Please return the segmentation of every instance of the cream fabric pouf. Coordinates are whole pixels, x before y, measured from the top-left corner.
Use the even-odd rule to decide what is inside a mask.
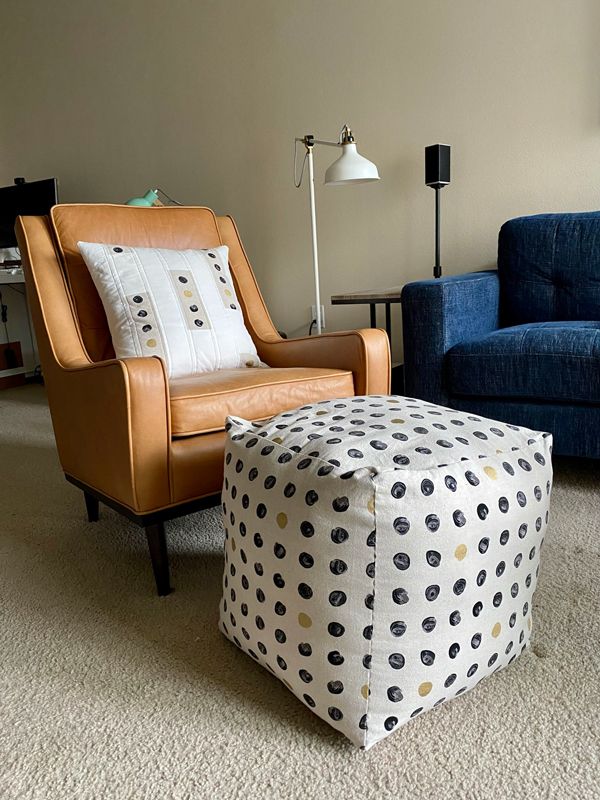
[[[529,642],[533,596],[547,521],[552,477],[551,436],[402,397],[367,396],[325,401],[279,415],[261,424],[229,418],[223,498],[226,544],[220,630],[241,649],[277,676],[302,702],[358,746],[368,748],[419,714],[473,688],[480,680],[512,662]]]

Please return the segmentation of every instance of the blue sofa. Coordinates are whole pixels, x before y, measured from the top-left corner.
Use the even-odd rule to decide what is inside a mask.
[[[518,425],[553,432],[555,454],[600,458],[600,212],[567,214],[547,214],[517,218],[504,223],[499,234],[498,269],[410,283],[403,288],[402,299],[405,356],[405,394]]]

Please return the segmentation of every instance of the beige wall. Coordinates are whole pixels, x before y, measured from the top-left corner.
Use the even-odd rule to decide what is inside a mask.
[[[339,188],[317,187],[323,297],[339,291],[391,285],[429,276],[432,262],[433,192],[423,186],[423,146],[440,140],[453,145],[453,182],[443,193],[443,261],[449,273],[494,264],[497,230],[506,217],[543,211],[592,209],[600,207],[600,123],[598,106],[600,82],[600,1],[590,0],[249,0],[0,0],[2,50],[0,89],[0,184],[21,173],[31,179],[59,175],[63,201],[119,201],[157,184],[180,200],[234,213],[277,326],[294,333],[306,326],[312,295],[307,188],[296,190],[292,182],[293,137],[309,132],[333,139],[344,122],[351,122],[361,151],[378,164],[383,181],[377,184]],[[329,330],[368,323],[367,309],[326,308]],[[315,156],[320,178],[333,152],[322,148]]]

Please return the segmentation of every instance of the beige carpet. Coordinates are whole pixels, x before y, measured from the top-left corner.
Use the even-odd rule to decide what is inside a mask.
[[[358,751],[311,713],[276,680],[229,644],[216,630],[221,571],[221,528],[217,512],[200,513],[169,525],[175,593],[164,599],[155,597],[143,533],[107,508],[96,526],[86,523],[82,495],[64,481],[58,464],[43,389],[32,387],[0,393],[0,797],[4,800],[204,798],[278,798],[455,800],[600,798],[600,501],[598,463],[557,462],[552,518],[535,605],[533,649],[506,670],[480,684],[473,692],[413,721],[367,753]]]

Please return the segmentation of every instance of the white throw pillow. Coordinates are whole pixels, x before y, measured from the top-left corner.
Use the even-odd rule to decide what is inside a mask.
[[[78,242],[79,249],[89,270],[105,310],[116,356],[120,358],[158,355],[165,360],[169,377],[173,378],[222,369],[261,366],[255,346],[245,326],[228,265],[228,246],[220,246],[204,250],[174,250],[158,248],[129,247],[125,245]]]

